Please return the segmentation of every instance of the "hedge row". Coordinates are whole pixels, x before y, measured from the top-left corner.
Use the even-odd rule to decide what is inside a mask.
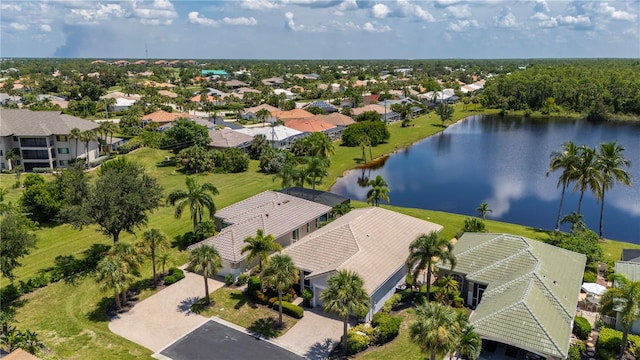
[[[622,341],[622,332],[609,328],[603,327],[600,330],[596,346],[600,359],[615,359],[618,354],[619,353]],[[627,351],[634,355],[638,355],[638,349],[640,346],[640,336],[629,334],[627,345]]]
[[[591,333],[592,329],[591,325],[586,318],[578,316],[577,315],[574,319],[573,332],[579,340],[587,340]]]
[[[164,277],[164,285],[168,286],[169,285],[173,284],[185,278],[184,272],[180,269],[175,267],[171,267],[169,270],[168,275]]]

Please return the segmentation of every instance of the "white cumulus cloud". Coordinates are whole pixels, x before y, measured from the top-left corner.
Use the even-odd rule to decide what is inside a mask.
[[[24,31],[30,28],[29,24],[13,22],[8,25],[12,28],[12,29],[20,31]]]
[[[550,11],[550,10],[546,1],[547,0],[536,0],[535,2],[534,11],[540,13],[545,13]]]
[[[604,15],[612,19],[617,20],[630,21],[634,21],[637,17],[637,15],[632,13],[620,10],[615,10],[617,9],[605,2],[598,4],[595,10],[600,14]]]
[[[516,26],[516,19],[515,15],[511,12],[511,9],[507,7],[507,8],[502,9],[501,13],[497,16],[493,16],[493,22],[495,26],[503,28],[511,28],[515,26]]]
[[[210,26],[219,26],[219,25],[218,21],[213,20],[200,15],[198,11],[193,11],[188,14],[188,19],[186,20],[190,23],[199,25]]]
[[[47,24],[44,24],[40,25],[40,30],[44,32],[51,32],[52,30],[51,26]]]
[[[371,22],[366,22],[362,27],[363,30],[369,32],[375,32],[377,33],[388,32],[392,30],[388,25],[381,25],[375,24]]]
[[[430,22],[436,21],[432,14],[419,5],[411,2],[407,0],[398,0],[399,14],[402,17],[414,17],[420,20]]]
[[[456,18],[461,19],[469,18],[472,14],[469,5],[463,4],[465,5],[455,5],[447,7],[446,9],[450,14]]]
[[[286,12],[285,15],[285,28],[292,31],[296,31],[303,30],[304,26],[305,25],[296,25],[294,18],[294,14],[291,12]]]
[[[558,24],[562,26],[568,26],[576,28],[585,28],[591,26],[591,20],[589,16],[585,15],[581,15],[573,16],[570,15],[566,16],[559,16],[555,18]]]
[[[278,4],[275,2],[267,0],[245,0],[239,5],[243,8],[251,10],[265,10],[278,8]]]
[[[252,17],[246,18],[248,17],[242,17],[232,18],[226,17],[224,18],[223,18],[222,22],[229,25],[251,26],[257,25],[256,24],[258,23],[256,19]]]
[[[141,23],[147,25],[171,25],[174,19],[178,17],[178,15],[171,1],[167,0],[155,0],[151,3],[147,2],[142,2],[134,0],[132,3],[133,13],[135,17],[139,18]]]
[[[389,7],[384,4],[379,3],[373,6],[371,12],[372,10],[372,16],[376,18],[385,18],[390,12],[390,11]]]
[[[449,23],[448,29],[455,32],[463,32],[471,28],[476,28],[480,26],[476,20],[460,20],[458,21]]]

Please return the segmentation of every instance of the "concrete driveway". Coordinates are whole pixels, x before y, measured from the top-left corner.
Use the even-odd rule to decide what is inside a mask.
[[[129,311],[112,318],[109,324],[109,328],[112,332],[143,346],[155,352],[160,350],[206,322],[208,318],[190,312],[190,306],[204,295],[204,282],[202,276],[185,271],[185,278],[153,295],[137,304]],[[224,285],[223,283],[212,279],[208,279],[209,292],[213,292]]]
[[[304,317],[297,322],[295,326],[282,336],[273,341],[304,355],[307,359],[316,360],[327,359],[329,354],[339,342],[343,331],[343,321],[330,314],[324,313],[320,307],[310,309],[305,308]]]

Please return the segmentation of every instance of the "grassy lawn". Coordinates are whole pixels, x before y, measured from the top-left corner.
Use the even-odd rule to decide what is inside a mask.
[[[398,336],[390,342],[381,346],[371,348],[366,351],[355,356],[356,359],[369,360],[382,360],[395,359],[412,360],[410,359],[422,360],[429,357],[421,352],[418,346],[411,342],[409,329],[410,325],[415,319],[415,312],[413,308],[401,311],[398,315],[403,316],[403,319]]]
[[[283,321],[285,324],[285,328],[281,330],[275,330],[273,326],[277,325],[279,315],[277,310],[271,309],[266,306],[256,304],[245,295],[243,291],[232,288],[223,287],[210,294],[212,305],[208,308],[198,313],[206,317],[216,316],[222,319],[241,326],[250,330],[268,337],[277,337],[282,335],[297,323],[298,320],[283,313]]]
[[[93,278],[85,278],[73,286],[62,282],[46,287],[26,296],[17,313],[18,328],[35,330],[51,352],[50,358],[91,359],[126,359],[149,358],[149,351],[110,332],[104,309],[112,302],[111,294],[100,291]],[[17,280],[25,280],[36,275],[38,271],[52,266],[57,255],[79,254],[95,243],[111,244],[113,240],[96,231],[96,227],[87,227],[80,231],[68,225],[42,226],[38,233],[39,240],[36,249],[21,261],[23,265],[15,270]],[[211,182],[219,189],[220,195],[213,197],[219,209],[266,190],[279,188],[280,184],[270,176],[258,173],[258,161],[251,161],[248,172],[238,174],[211,174],[199,175],[200,182]],[[216,316],[244,327],[265,328],[270,316],[277,320],[277,311],[254,305],[242,299],[238,290],[224,288],[213,293],[215,306],[207,310],[205,316]],[[399,123],[390,125],[391,138],[388,143],[376,146],[372,150],[375,158],[412,144],[418,140],[442,130],[440,119],[433,113],[414,119],[415,127],[402,128]],[[164,188],[165,194],[184,187],[185,176],[173,167],[158,166],[170,152],[155,149],[141,148],[129,154],[128,158],[143,165],[151,175],[155,176]],[[192,230],[188,212],[180,219],[174,219],[174,208],[164,205],[149,216],[149,228],[159,228],[171,239]],[[434,211],[384,206],[389,209],[444,225],[443,236],[452,237],[462,226],[465,216]],[[362,149],[337,146],[328,177],[319,188],[326,189],[345,171],[359,165]],[[488,231],[513,233],[541,240],[548,238],[548,233],[530,227],[487,220]],[[640,245],[605,240],[603,247],[606,260],[619,260],[622,248],[640,248]],[[9,190],[5,201],[17,202],[22,189],[12,189],[11,185],[15,182],[15,175],[1,175],[0,186]],[[400,333],[400,338],[380,349],[399,347],[386,358],[413,358],[409,355],[404,356],[402,351],[412,351]],[[185,264],[188,253],[172,248],[171,253],[175,265]],[[136,241],[146,228],[137,231],[137,236],[130,234],[122,234],[121,241]],[[461,111],[462,106],[457,106],[454,121],[477,113]],[[143,278],[150,279],[151,272],[150,265],[145,263]],[[147,290],[140,294],[141,299],[150,296],[153,291]],[[8,285],[8,279],[0,278],[0,287]],[[290,326],[296,321],[292,318],[285,316]],[[364,203],[354,202],[354,206],[368,206]]]

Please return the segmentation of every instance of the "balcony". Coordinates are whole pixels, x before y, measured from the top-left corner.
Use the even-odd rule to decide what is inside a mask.
[[[48,147],[47,140],[46,138],[20,138],[20,147],[23,148],[37,148],[41,147],[45,148]]]

